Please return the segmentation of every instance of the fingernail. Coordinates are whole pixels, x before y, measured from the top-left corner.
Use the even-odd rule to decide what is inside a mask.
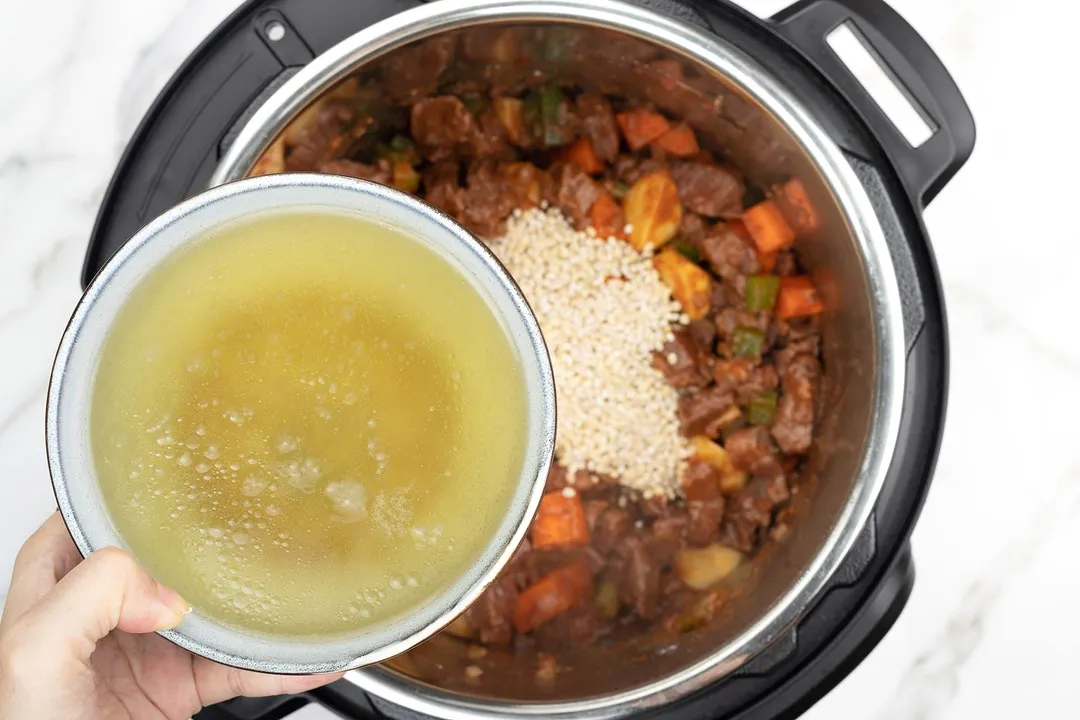
[[[159,583],[157,590],[158,601],[167,608],[173,617],[159,630],[174,627],[179,624],[187,614],[191,612],[191,607],[180,595],[170,588],[164,585]]]

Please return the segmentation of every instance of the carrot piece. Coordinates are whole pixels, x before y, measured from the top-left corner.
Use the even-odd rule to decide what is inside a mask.
[[[656,140],[656,145],[667,153],[679,157],[690,157],[695,155],[699,152],[700,148],[693,130],[685,123],[679,123],[671,128],[668,132]]]
[[[777,195],[777,200],[780,208],[798,234],[802,235],[816,230],[818,226],[818,216],[810,200],[805,187],[799,178],[793,176],[781,186]]]
[[[604,169],[604,165],[597,155],[590,140],[583,137],[578,140],[568,147],[566,151],[566,159],[571,163],[575,165],[588,174],[596,174],[600,172]]]
[[[800,275],[780,278],[780,287],[775,308],[775,314],[778,319],[787,319],[814,315],[823,312],[825,308],[819,294],[810,277],[805,275]]]
[[[765,252],[775,252],[789,247],[795,242],[795,234],[776,205],[772,200],[766,200],[744,211],[742,219],[750,235],[760,251]]]
[[[619,205],[609,194],[605,193],[598,198],[592,206],[589,213],[590,223],[599,237],[604,238],[613,237],[625,240],[625,221],[622,209]]]
[[[515,604],[512,620],[517,631],[523,633],[528,632],[557,616],[585,598],[592,598],[592,577],[585,559],[581,558],[578,562],[558,568],[545,576],[520,594]]]
[[[531,540],[534,548],[570,547],[589,545],[590,534],[581,499],[576,493],[568,497],[561,492],[550,492],[543,496],[531,528]]]
[[[667,133],[670,129],[670,125],[665,117],[658,113],[642,109],[639,109],[617,114],[616,118],[631,149],[637,151]]]

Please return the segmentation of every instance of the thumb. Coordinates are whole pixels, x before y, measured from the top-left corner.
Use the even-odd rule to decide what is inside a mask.
[[[107,547],[92,553],[69,573],[30,611],[21,620],[23,639],[55,652],[62,649],[71,653],[81,662],[88,660],[97,642],[114,629],[132,633],[146,633],[177,626],[190,610],[190,606],[174,591],[159,583],[146,573],[130,555],[119,548]]]

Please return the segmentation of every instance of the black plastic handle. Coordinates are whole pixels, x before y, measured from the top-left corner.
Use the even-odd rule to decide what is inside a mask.
[[[771,18],[774,29],[791,43],[826,76],[856,109],[874,132],[897,169],[912,198],[921,208],[928,204],[964,164],[973,150],[976,134],[974,119],[957,85],[940,60],[921,36],[894,10],[882,0],[800,0]],[[936,129],[933,135],[919,147],[912,146],[825,41],[834,29],[848,22],[860,32],[893,76],[929,117]]]

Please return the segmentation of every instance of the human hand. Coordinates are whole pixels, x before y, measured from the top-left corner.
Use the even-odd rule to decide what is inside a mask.
[[[190,608],[176,593],[153,580],[127,553],[116,548],[104,548],[82,559],[57,512],[28,539],[16,558],[9,592],[0,623],[0,720],[185,720],[205,706],[235,697],[301,693],[337,679],[340,675],[304,676],[273,676],[238,670],[194,656],[154,633],[178,625]]]

